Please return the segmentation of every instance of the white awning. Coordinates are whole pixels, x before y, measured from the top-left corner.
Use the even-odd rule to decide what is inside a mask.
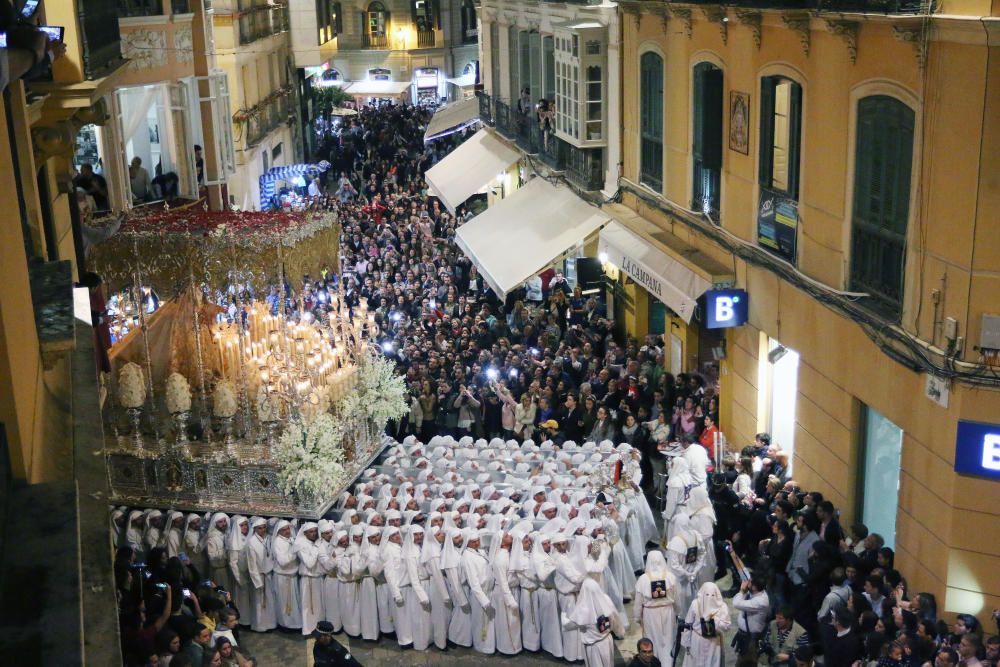
[[[501,298],[590,236],[611,219],[599,208],[584,201],[565,185],[556,186],[537,176],[511,195],[458,228],[455,241],[477,267],[484,279]]]
[[[380,80],[365,80],[350,83],[344,90],[349,94],[353,96],[370,96],[375,97],[384,96],[388,97],[397,96],[409,90],[412,84],[409,82],[403,82]]]
[[[482,129],[464,142],[456,149],[425,173],[425,179],[431,188],[441,199],[447,209],[453,213],[459,205],[519,160],[520,153],[506,145],[486,129]]]
[[[479,111],[479,98],[473,97],[443,106],[436,111],[427,126],[424,137],[425,142],[436,138],[451,131],[468,125],[478,119]]]
[[[600,231],[599,250],[601,258],[616,266],[689,323],[693,315],[697,299],[706,291],[712,287],[712,283],[696,273],[677,260],[658,250],[645,240],[617,222],[611,222]]]
[[[452,84],[463,88],[476,85],[476,76],[474,72],[472,73],[453,78],[447,78],[446,81]]]

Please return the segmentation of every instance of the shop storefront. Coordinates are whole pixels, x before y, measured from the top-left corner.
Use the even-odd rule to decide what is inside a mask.
[[[706,294],[716,288],[730,287],[736,281],[732,271],[704,254],[696,252],[681,239],[657,227],[629,209],[616,205],[604,206],[615,220],[601,231],[597,254],[604,271],[606,298],[609,312],[621,329],[619,333],[641,340],[648,334],[661,335],[664,341],[664,362],[671,373],[677,373],[714,367],[725,354],[725,326],[708,326]]]
[[[415,90],[414,103],[426,106],[433,106],[438,104],[442,95],[440,88],[440,72],[438,68],[420,68],[415,70],[414,75],[414,84]]]

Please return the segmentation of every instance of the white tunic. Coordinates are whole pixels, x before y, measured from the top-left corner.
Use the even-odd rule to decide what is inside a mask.
[[[671,653],[674,645],[678,612],[676,604],[677,580],[667,569],[656,573],[645,572],[637,581],[633,606],[633,618],[640,623],[642,630],[641,634],[652,641],[655,656],[664,664],[671,660]],[[657,583],[654,596],[653,581],[663,582],[662,587]]]
[[[724,664],[723,645],[723,634],[731,625],[728,607],[724,603],[715,609],[713,617],[717,633],[714,638],[702,637],[701,620],[704,615],[700,611],[698,598],[692,602],[685,620],[686,623],[693,625],[693,630],[685,631],[682,637],[682,645],[687,649],[682,667],[720,667]]]
[[[359,546],[352,543],[344,552],[337,557],[337,578],[340,585],[340,595],[339,604],[341,620],[345,633],[352,637],[360,636],[362,629],[362,581],[364,573],[364,560],[361,555]],[[374,585],[371,592],[374,596]]]
[[[562,614],[571,614],[576,604],[576,597],[582,583],[586,577],[586,573],[580,570],[572,560],[570,554],[553,553],[552,558],[555,565],[554,583],[558,594],[559,608]],[[563,657],[572,663],[583,658],[583,645],[579,629],[562,624]]]
[[[343,627],[341,612],[341,598],[345,596],[337,572],[337,559],[347,550],[321,538],[320,564],[324,574],[323,583],[323,601],[324,619],[332,624],[335,632],[340,632]]]
[[[265,632],[273,629],[277,626],[276,615],[276,603],[274,599],[271,573],[273,569],[273,561],[267,550],[265,540],[253,533],[248,538],[244,548],[246,555],[248,577],[251,584],[250,592],[251,604],[251,629],[258,632]]]
[[[301,629],[302,623],[300,597],[297,578],[298,570],[298,558],[293,549],[292,541],[288,538],[277,535],[272,539],[272,553],[274,560],[273,578],[274,578],[277,621],[279,626],[289,629]]]
[[[468,588],[465,582],[463,570],[460,565],[458,567],[450,568],[443,570],[452,604],[448,628],[448,639],[457,645],[467,647],[472,646],[472,621],[471,616],[472,612]]]
[[[504,654],[515,655],[522,650],[521,622],[519,604],[519,581],[516,574],[509,571],[511,552],[500,548],[497,552],[492,565],[493,573],[496,584],[493,590],[492,603],[495,613],[494,621],[497,651]],[[493,539],[500,539],[499,535]]]
[[[470,595],[472,628],[472,640],[475,650],[482,653],[491,654],[496,651],[496,640],[493,622],[496,612],[491,603],[490,596],[494,587],[494,575],[486,556],[477,550],[467,548],[462,554],[462,569],[469,586]]]
[[[539,583],[537,594],[538,602],[538,623],[542,650],[558,658],[564,657],[563,640],[563,632],[560,620],[559,597],[554,583],[555,573],[555,564],[553,560],[548,554],[535,552],[533,556],[536,577]],[[527,639],[524,644],[527,648]]]
[[[324,604],[324,571],[320,559],[321,548],[319,543],[311,541],[301,534],[294,544],[299,561],[298,569],[301,610],[301,622],[303,635],[311,635],[316,628],[316,624],[325,617]]]
[[[443,650],[447,648],[448,634],[453,606],[453,603],[444,574],[440,568],[440,556],[435,556],[423,562],[422,566],[429,576],[429,584],[427,588],[431,603],[431,617],[432,639],[435,646],[439,649]],[[430,536],[424,539],[432,539]]]

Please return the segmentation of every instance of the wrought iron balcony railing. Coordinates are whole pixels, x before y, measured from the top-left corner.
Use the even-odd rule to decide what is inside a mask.
[[[362,47],[367,49],[382,50],[389,50],[389,38],[387,33],[373,33],[365,31],[362,36]]]
[[[283,5],[260,5],[241,12],[239,18],[239,36],[241,45],[245,45],[270,36],[289,30],[289,23],[288,8]]]
[[[479,117],[482,123],[488,126],[493,127],[495,123],[493,113],[492,100],[490,95],[484,92],[480,92],[478,95],[479,101]]]
[[[256,107],[256,112],[251,114],[247,122],[247,146],[253,146],[261,142],[269,133],[288,120],[291,108],[289,95],[278,95],[263,102]]]
[[[433,48],[436,44],[436,34],[434,30],[422,30],[417,32],[417,48]]]

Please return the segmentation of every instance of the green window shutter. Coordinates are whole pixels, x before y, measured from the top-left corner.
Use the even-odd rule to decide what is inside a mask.
[[[657,189],[662,188],[663,160],[662,142],[663,138],[663,59],[653,51],[642,54],[640,65],[640,180]]]
[[[802,87],[797,83],[792,83],[791,90],[789,125],[790,123],[789,141],[788,188],[788,194],[790,198],[798,200],[799,194],[800,164],[802,115]]]
[[[709,169],[720,170],[722,165],[723,131],[723,71],[714,67],[705,71],[705,78],[703,86],[703,137],[702,142],[703,166]]]
[[[772,184],[773,172],[774,117],[775,93],[777,81],[775,77],[764,77],[761,82],[760,121],[760,138],[758,143],[759,157],[759,181],[761,185],[770,188]]]
[[[695,160],[703,163],[704,140],[703,136],[704,132],[703,110],[704,108],[704,77],[703,73],[705,68],[711,66],[703,63],[694,67],[693,88],[693,103],[692,107],[693,137],[692,153]]]
[[[914,113],[908,106],[889,96],[870,96],[859,101],[856,133],[851,275],[851,284],[873,296],[870,304],[898,320],[903,293],[906,233],[908,219],[914,130]]]

